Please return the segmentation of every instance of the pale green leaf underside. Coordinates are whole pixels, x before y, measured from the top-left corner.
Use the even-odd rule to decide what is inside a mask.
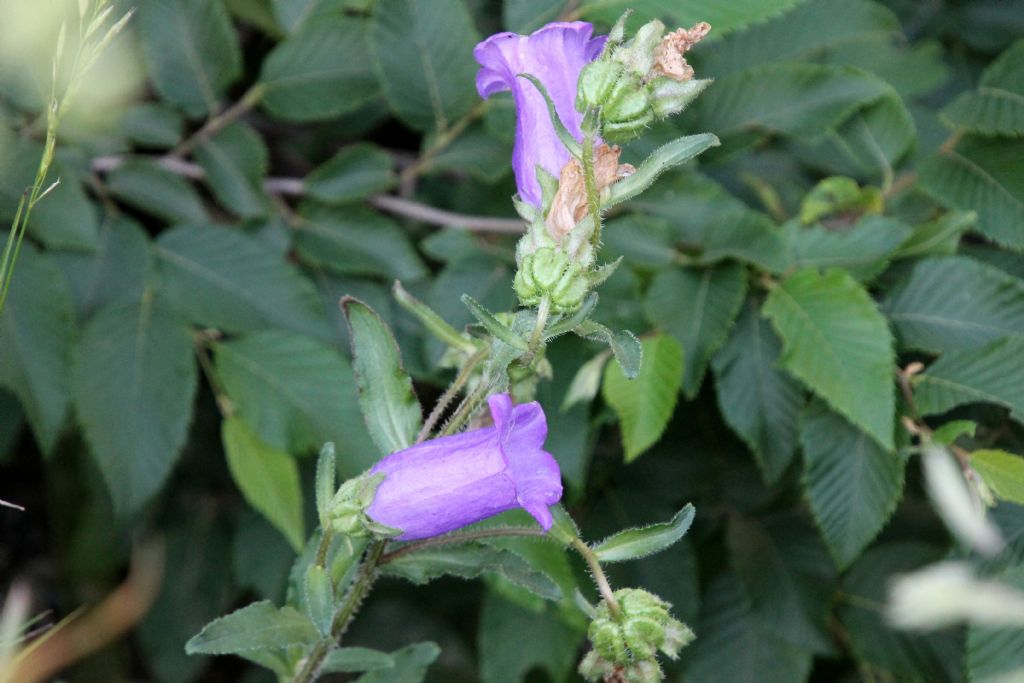
[[[188,654],[235,654],[260,650],[271,650],[292,645],[309,644],[317,638],[317,631],[309,619],[291,607],[278,608],[269,601],[261,601],[246,606],[211,622],[189,640],[185,647]]]

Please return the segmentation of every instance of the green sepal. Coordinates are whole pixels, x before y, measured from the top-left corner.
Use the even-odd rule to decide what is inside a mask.
[[[568,130],[560,119],[554,104],[547,90],[541,81],[532,75],[523,73],[517,76],[524,78],[531,82],[538,90],[544,99],[547,105],[550,118],[555,131],[561,142],[572,155],[578,159],[582,157],[582,146]]]
[[[438,339],[451,347],[455,348],[467,353],[475,353],[479,347],[469,338],[458,331],[428,306],[410,294],[402,285],[400,281],[396,280],[393,285],[393,295],[395,299],[404,309],[412,314]]]
[[[611,187],[608,199],[602,205],[607,208],[631,199],[647,189],[662,173],[695,157],[711,147],[720,145],[719,139],[714,135],[707,132],[677,139],[657,149],[647,158],[633,174],[615,183]]]
[[[549,326],[545,332],[545,342],[561,335],[572,331],[588,319],[598,303],[598,294],[592,291],[583,302],[579,309],[571,315],[562,319],[555,323]]]
[[[326,442],[322,448],[317,463],[315,486],[316,502],[318,517],[321,527],[326,528],[329,522],[330,503],[335,493],[336,475],[335,448],[333,442]]]
[[[517,349],[525,352],[529,348],[526,340],[506,325],[501,322],[490,312],[468,294],[462,294],[461,301],[465,304],[472,314],[491,335]]]

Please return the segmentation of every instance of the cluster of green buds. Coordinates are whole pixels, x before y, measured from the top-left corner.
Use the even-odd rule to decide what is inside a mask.
[[[580,113],[598,112],[600,134],[606,141],[621,143],[633,139],[652,123],[682,111],[711,83],[711,79],[693,79],[694,72],[683,55],[710,31],[710,25],[702,22],[689,29],[680,29],[666,35],[664,24],[656,19],[642,26],[631,41],[623,41],[625,17],[622,18],[610,34],[605,50],[598,59],[584,67],[580,75],[575,106]]]
[[[658,651],[673,659],[677,658],[681,649],[694,640],[694,634],[686,625],[672,617],[669,611],[671,605],[652,593],[639,589],[621,589],[613,593],[618,605],[615,612],[602,600],[588,629],[588,636],[594,648],[584,657],[579,667],[580,674],[589,681],[627,681],[631,683],[654,683],[663,679],[664,675],[656,659]]]

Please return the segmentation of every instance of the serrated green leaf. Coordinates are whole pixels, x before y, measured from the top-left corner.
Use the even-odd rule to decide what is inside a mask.
[[[694,630],[700,635],[688,649],[686,673],[688,682],[697,683],[802,683],[809,677],[813,658],[810,650],[792,645],[766,628],[752,611],[734,574],[726,572],[716,577],[701,603],[699,620]]]
[[[394,559],[381,567],[383,573],[404,578],[418,585],[422,585],[442,576],[449,575],[470,579],[485,573],[495,573],[547,600],[557,601],[563,597],[559,587],[547,574],[537,570],[520,557],[511,551],[475,544],[464,544],[443,548],[420,550]]]
[[[325,659],[320,669],[321,673],[351,673],[395,668],[395,660],[390,654],[362,647],[343,647],[332,650]]]
[[[428,4],[418,0],[379,0],[375,6],[371,32],[372,48],[388,102],[397,116],[416,129],[425,131],[442,130],[466,113],[478,99],[473,86],[476,67],[471,56],[479,37],[463,0],[433,0]]]
[[[835,588],[836,572],[825,548],[812,527],[799,513],[790,512],[764,519],[746,518],[738,515],[731,517],[726,537],[732,565],[752,612],[770,633],[797,647],[804,648],[820,653],[828,653],[833,649],[827,626],[830,598]]]
[[[687,504],[668,522],[633,528],[621,531],[594,545],[592,549],[594,553],[601,562],[617,562],[643,558],[666,549],[681,539],[689,529],[695,515],[695,510],[692,504]]]
[[[931,437],[933,441],[948,446],[953,444],[959,437],[963,436],[974,437],[977,427],[977,423],[969,420],[953,420],[944,424],[933,431]]]
[[[1000,339],[982,347],[948,352],[928,368],[926,372],[914,377],[914,393],[918,409],[925,415],[943,413],[959,405],[982,402],[1001,405],[1011,410],[1011,416],[1024,422],[1024,365],[1019,360],[1024,357],[1024,337],[1013,336]]]
[[[163,148],[170,148],[177,144],[182,138],[185,126],[184,116],[169,106],[150,102],[138,104],[126,110],[118,120],[118,126],[129,139],[141,145]]]
[[[366,143],[360,143],[345,148],[326,162],[322,164],[306,177],[305,182],[306,191],[311,197],[327,203],[341,203],[361,199],[370,194],[386,190],[394,184],[395,178],[392,172],[393,161],[390,155],[374,145]]]
[[[865,290],[844,271],[833,268],[822,275],[811,269],[804,269],[795,273],[772,290],[764,306],[764,314],[770,318],[784,345],[781,364],[850,421],[864,429],[884,448],[892,450],[895,402],[893,380],[894,357],[891,334],[885,320]]]
[[[543,611],[539,612],[506,599],[496,591],[490,589],[484,596],[477,636],[479,648],[479,680],[483,683],[520,683],[535,672],[542,672],[555,681],[572,680],[570,676],[577,659],[577,652],[582,635],[582,629],[569,623],[554,605],[543,605]]]
[[[297,30],[313,22],[322,20],[343,11],[347,5],[351,4],[351,0],[270,0],[273,12],[277,25],[287,33],[293,33]]]
[[[891,178],[894,168],[915,144],[917,137],[914,121],[900,97],[891,91],[877,101],[855,112],[839,126],[814,145],[806,145],[798,154],[806,162],[834,175],[846,175],[861,178]]]
[[[296,453],[316,449],[328,441],[336,443],[339,471],[345,477],[357,475],[377,460],[376,448],[368,435],[359,410],[354,378],[348,362],[335,350],[310,338],[279,330],[271,330],[214,345],[215,366],[228,396],[241,414],[265,442],[280,450]]]
[[[942,352],[981,346],[1005,335],[1024,335],[1024,282],[990,266],[965,257],[928,258],[916,264],[910,276],[901,283],[885,303],[884,310],[891,321],[901,342],[906,347],[934,352]]]
[[[789,267],[791,259],[784,241],[780,232],[771,221],[762,215],[748,210],[730,210],[726,209],[701,237],[701,251],[697,260],[703,264],[711,264],[726,259],[735,259],[758,266],[770,272],[781,273]]]
[[[977,90],[961,94],[942,110],[942,116],[954,126],[986,135],[1024,136],[1024,55],[1024,40],[1019,40],[986,67]]]
[[[902,495],[904,479],[904,461],[896,454],[882,448],[865,433],[828,408],[821,400],[815,400],[808,406],[802,417],[800,438],[804,455],[805,467],[803,482],[805,494],[817,525],[833,557],[840,568],[847,568],[877,535],[894,511]]]
[[[392,668],[370,671],[358,678],[355,683],[421,683],[425,678],[427,669],[437,658],[442,651],[434,642],[423,642],[405,647],[390,654],[394,665]]]
[[[299,253],[305,260],[342,274],[361,275],[379,275],[408,282],[422,278],[428,271],[410,242],[407,233],[391,219],[364,207],[358,206],[331,207],[306,203],[302,208],[301,219],[294,232],[294,240]]]
[[[17,396],[35,436],[44,453],[52,452],[67,414],[72,343],[75,326],[70,291],[59,269],[44,255],[26,242],[22,246],[13,274],[7,299],[0,317],[0,385],[9,389]],[[7,233],[0,232],[0,239],[6,241]]]
[[[354,298],[345,297],[341,303],[349,329],[355,375],[362,412],[371,436],[384,456],[412,446],[422,424],[422,409],[412,387],[412,382],[402,366],[400,350],[388,326],[370,307]]]
[[[250,127],[241,123],[235,123],[220,131],[214,136],[203,140],[194,151],[195,157],[205,172],[206,183],[220,203],[231,212],[243,218],[249,218],[266,214],[270,207],[262,186],[268,163],[268,153],[262,138]]]
[[[830,230],[818,225],[803,227],[794,221],[787,224],[784,232],[795,266],[820,268],[837,267],[843,268],[859,281],[870,281],[886,267],[891,256],[911,235],[912,229],[901,221],[881,216],[866,216],[850,228],[843,231]]]
[[[260,75],[263,92],[260,105],[275,117],[291,121],[312,121],[326,119],[355,111],[378,95],[379,87],[367,55],[369,21],[340,14],[324,14],[307,23],[275,48],[264,60]]]
[[[197,192],[185,179],[152,162],[139,160],[129,160],[107,175],[106,186],[112,195],[132,207],[170,223],[206,221],[208,215]]]
[[[936,220],[923,223],[914,227],[913,232],[906,241],[897,251],[894,256],[899,259],[937,255],[952,255],[957,252],[961,236],[975,224],[976,216],[975,212],[958,212],[954,211],[945,214]]]
[[[684,353],[683,393],[688,399],[694,399],[700,389],[710,358],[724,343],[743,302],[746,289],[746,271],[742,266],[733,262],[726,262],[710,268],[666,270],[659,274],[651,284],[644,303],[646,316],[656,326],[675,337],[681,343]]]
[[[787,468],[796,450],[798,417],[804,401],[803,392],[797,382],[779,369],[777,362],[783,347],[767,321],[761,318],[755,304],[749,302],[737,319],[736,327],[726,344],[713,360],[719,406],[726,421],[754,453],[765,480],[770,483],[775,482]]]
[[[801,3],[805,0],[730,0],[713,2],[693,0],[584,0],[580,9],[584,17],[612,25],[628,8],[636,12],[630,23],[636,26],[656,18],[663,20],[670,29],[677,26],[689,26],[699,21],[706,21],[712,24],[717,35],[732,32],[781,13]]]
[[[709,129],[723,137],[754,130],[793,136],[813,141],[842,122],[855,111],[878,100],[889,92],[889,86],[879,78],[859,69],[829,65],[797,64],[767,64],[758,65],[718,80],[694,105],[698,113],[698,129]]]
[[[255,239],[228,227],[208,224],[180,226],[161,234],[155,244],[155,255],[162,274],[160,289],[175,308],[199,325],[216,327],[227,331],[240,332],[276,327],[289,329],[327,340],[333,337],[315,289],[285,257]]]
[[[516,0],[503,3],[503,24],[506,30],[525,35],[537,30],[546,24],[555,21],[566,10],[567,0]]]
[[[305,542],[305,536],[302,512],[302,495],[297,464],[291,455],[264,443],[241,418],[233,416],[224,420],[221,431],[223,444],[230,473],[248,503],[262,514],[287,538],[293,549],[300,552]]]
[[[972,468],[980,474],[986,483],[998,497],[1024,506],[1024,458],[1001,450],[994,450],[984,449],[972,451],[970,460]]]
[[[191,335],[185,321],[149,293],[139,301],[108,306],[95,315],[84,330],[76,351],[72,380],[72,398],[88,444],[110,492],[116,512],[125,518],[133,514],[157,492],[168,476],[185,442],[197,383]]]
[[[290,607],[277,608],[271,601],[261,601],[249,605],[211,622],[189,640],[185,647],[187,654],[237,654],[260,650],[269,650],[296,645],[309,645],[317,639],[317,630],[307,617]]]
[[[217,110],[220,97],[224,91],[241,73],[242,61],[237,38],[228,14],[220,0],[150,0],[140,4],[135,22],[148,72],[156,89],[164,99],[179,107],[190,117],[198,118]]]
[[[918,169],[920,187],[945,206],[966,211],[976,211],[978,215],[978,229],[988,237],[1017,251],[1024,250],[1024,166],[1018,162],[1024,155],[1024,139],[985,138],[969,135],[961,139],[953,149],[941,148],[938,153],[924,161]]]
[[[684,352],[678,341],[664,334],[644,339],[641,343],[644,361],[635,379],[628,379],[619,366],[610,364],[605,369],[602,391],[604,399],[615,411],[619,417],[626,462],[630,462],[637,458],[660,438],[673,412],[681,385],[684,366]]]

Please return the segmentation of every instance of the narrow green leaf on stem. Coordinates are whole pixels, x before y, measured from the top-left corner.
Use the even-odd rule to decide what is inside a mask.
[[[692,504],[686,504],[670,521],[642,527],[637,527],[621,531],[593,546],[592,550],[600,562],[617,562],[638,559],[654,554],[666,549],[681,539],[691,526],[695,513],[695,509]]]
[[[501,322],[477,301],[467,294],[463,294],[461,299],[473,315],[484,327],[490,334],[518,350],[527,351],[529,347],[527,342],[523,337]]]
[[[583,150],[582,146],[568,130],[565,126],[558,114],[553,101],[543,83],[533,75],[524,73],[517,76],[527,80],[535,86],[546,102],[551,122],[559,139],[566,148],[574,157],[579,158],[582,156]]]

